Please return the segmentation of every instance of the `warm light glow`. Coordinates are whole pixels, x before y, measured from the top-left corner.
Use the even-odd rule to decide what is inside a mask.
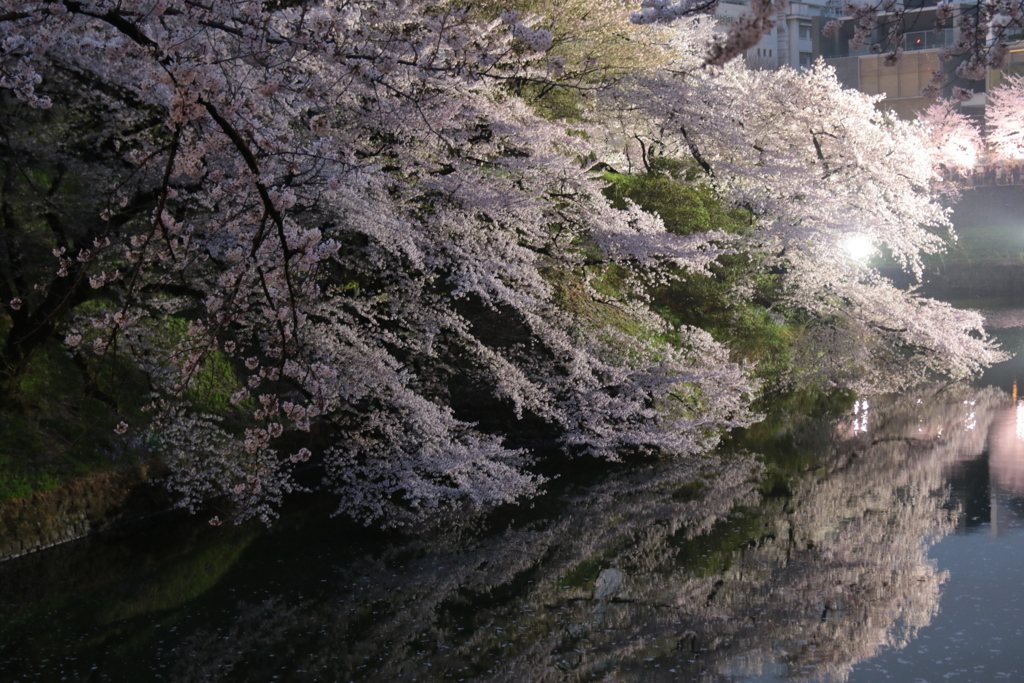
[[[960,168],[970,169],[976,167],[978,160],[978,150],[969,137],[965,135],[952,135],[947,141],[942,150],[947,157],[950,165]]]
[[[1019,495],[1024,493],[1024,400],[1018,400],[1011,409],[1000,411],[999,416],[993,423],[992,429],[988,437],[990,473],[1000,489]]]
[[[1019,441],[1024,441],[1024,400],[1021,400],[1016,403],[1015,409],[1016,408],[1015,414],[1016,436]]]
[[[843,245],[844,249],[850,256],[856,260],[865,260],[873,253],[874,249],[872,242],[868,237],[861,235],[854,235],[844,240]]]
[[[853,427],[854,434],[866,433],[868,429],[868,424],[869,404],[866,399],[855,402],[854,407],[854,415],[855,417]]]

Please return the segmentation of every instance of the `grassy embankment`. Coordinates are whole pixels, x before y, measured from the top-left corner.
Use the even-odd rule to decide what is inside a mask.
[[[25,371],[14,381],[0,411],[0,503],[52,491],[87,476],[131,471],[136,477],[139,468],[157,462],[159,446],[145,427],[143,408],[149,401],[147,379],[124,357],[116,353],[90,358],[88,354],[73,355],[54,339],[32,356]],[[225,356],[216,352],[206,359],[185,397],[206,412],[230,411],[229,396],[240,386]],[[161,328],[160,336],[169,343],[184,333],[187,323],[183,318],[169,316],[158,323]],[[123,420],[133,426],[125,435],[115,434],[114,427]],[[0,327],[0,340],[6,330]]]

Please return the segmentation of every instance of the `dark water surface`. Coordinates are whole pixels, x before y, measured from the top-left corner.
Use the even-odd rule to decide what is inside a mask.
[[[309,511],[282,519],[270,531],[256,526],[215,529],[191,519],[102,536],[0,564],[0,681],[174,681],[704,681],[1024,681],[1024,464],[1024,405],[1012,402],[1013,381],[1024,376],[1021,358],[993,370],[977,386],[934,386],[901,396],[862,400],[845,416],[780,426],[761,458],[747,454],[592,473],[588,483],[562,483],[533,503],[408,534],[373,532]],[[1004,309],[999,319],[1009,347],[1024,344],[1024,312]]]

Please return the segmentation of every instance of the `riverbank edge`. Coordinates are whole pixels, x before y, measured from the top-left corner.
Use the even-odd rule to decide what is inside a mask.
[[[51,491],[33,493],[30,497],[0,502],[0,562],[59,545],[172,510],[175,505],[169,493],[155,481],[165,472],[159,464],[148,463],[134,466],[126,470],[91,473]]]
[[[174,503],[169,493],[154,481],[162,475],[162,468],[156,463],[138,465],[123,471],[93,473],[75,480],[55,490],[35,493],[28,497],[0,503],[0,562],[82,538],[174,509]],[[1024,292],[1024,261],[1017,259],[977,259],[929,266],[925,271],[922,292],[925,296],[946,300],[996,294],[1021,296]],[[881,273],[903,287],[913,284],[909,275],[897,268],[882,268]]]

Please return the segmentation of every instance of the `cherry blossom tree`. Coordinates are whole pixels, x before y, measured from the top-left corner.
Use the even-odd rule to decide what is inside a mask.
[[[722,36],[715,35],[708,42],[704,63],[720,66],[734,59],[759,43],[765,34],[771,31],[776,24],[776,15],[787,10],[789,6],[788,0],[751,0],[747,11],[740,15]],[[631,20],[638,24],[671,23],[684,18],[691,18],[703,15],[713,15],[719,4],[719,0],[643,0],[640,10],[632,15]]]
[[[1022,108],[1024,101],[1024,77],[1008,74],[1006,82],[991,91],[985,113],[987,129],[986,140],[998,158],[1013,160],[1024,159],[1024,116]]]
[[[973,120],[958,110],[952,101],[938,101],[919,114],[917,119],[925,125],[925,134],[922,139],[932,153],[933,162],[947,169],[969,169],[974,167],[985,149],[981,134]]]
[[[612,108],[630,107],[634,114],[619,119],[632,128],[609,140],[647,139],[646,146],[679,158],[690,157],[721,196],[752,211],[759,220],[746,248],[767,254],[785,290],[782,302],[808,315],[812,357],[842,361],[846,369],[832,374],[848,385],[859,373],[870,387],[917,381],[933,370],[963,378],[1000,357],[984,334],[981,317],[894,287],[848,247],[859,242],[887,256],[920,279],[924,255],[938,253],[952,233],[946,210],[938,201],[936,165],[939,159],[923,141],[934,138],[934,131],[924,124],[900,121],[874,108],[878,98],[842,88],[831,69],[820,63],[810,70],[752,71],[732,63],[720,70],[702,68],[700,30],[708,30],[706,22],[678,41],[680,57],[675,66],[640,77],[613,100]],[[907,348],[921,351],[909,365],[902,355]],[[826,354],[814,338],[819,333],[832,351]],[[631,154],[621,144],[616,154]]]
[[[429,676],[441,668],[484,681],[585,679],[613,676],[620,680],[671,681],[764,676],[766,671],[795,680],[847,680],[853,667],[886,649],[905,649],[934,618],[947,576],[928,555],[932,544],[954,530],[957,513],[947,487],[947,469],[984,453],[989,426],[1007,399],[1001,390],[957,386],[931,387],[871,403],[869,412],[795,431],[794,438],[813,466],[787,478],[785,496],[761,497],[750,482],[758,464],[743,457],[648,464],[562,497],[554,513],[498,531],[465,524],[409,537],[372,552],[354,551],[332,556],[330,578],[311,596],[306,582],[296,581],[286,597],[240,599],[229,610],[188,626],[177,651],[147,649],[143,656],[168,665],[171,678],[200,679],[229,668],[247,678],[258,678],[268,660],[249,655],[288,645],[295,667],[340,680],[388,680]]]
[[[612,210],[581,162],[590,153],[583,140],[539,119],[503,87],[547,80],[552,33],[513,10],[483,24],[455,5],[349,0],[316,4],[166,0],[37,3],[5,0],[0,15],[0,83],[4,89],[4,314],[10,321],[2,357],[4,380],[13,381],[45,339],[58,338],[85,363],[99,355],[142,371],[151,392],[146,421],[127,419],[116,427],[127,438],[151,428],[151,442],[172,469],[167,481],[189,507],[208,497],[227,495],[241,518],[269,516],[296,484],[291,469],[314,456],[324,465],[325,487],[339,493],[341,511],[366,519],[410,515],[454,501],[478,504],[511,501],[538,488],[526,451],[506,442],[506,422],[475,424],[461,417],[483,401],[495,413],[545,426],[547,438],[573,450],[616,459],[633,450],[691,455],[713,446],[723,429],[749,422],[747,402],[753,386],[725,349],[700,330],[671,328],[642,305],[643,283],[689,269],[700,271],[720,252],[706,237],[668,234],[659,219],[636,208]],[[634,277],[623,282],[619,307],[630,322],[629,334],[570,315],[558,305],[549,277],[597,260],[627,264]],[[231,399],[208,398],[213,373],[215,389]],[[32,262],[20,246],[31,238]]]
[[[988,93],[984,130],[969,117],[959,112],[954,102],[938,101],[919,114],[918,119],[928,134],[921,139],[930,151],[934,161],[948,169],[971,169],[983,153],[991,160],[1016,161],[1024,158],[1024,117],[1021,113],[1024,102],[1024,77],[1012,74],[1005,74],[1003,82]]]
[[[949,221],[931,194],[934,166],[920,143],[920,128],[878,114],[872,98],[841,89],[829,71],[766,73],[706,65],[710,22],[685,20],[676,27],[676,61],[657,59],[605,84],[582,60],[565,82],[555,52],[567,33],[521,10],[412,1],[332,0],[317,3],[157,0],[38,3],[3,0],[0,15],[0,90],[3,344],[0,377],[9,388],[47,343],[59,343],[87,373],[100,362],[147,387],[142,412],[123,405],[114,432],[157,451],[172,470],[166,481],[188,507],[221,495],[235,505],[236,519],[269,518],[296,484],[293,469],[312,459],[343,512],[364,519],[406,520],[447,505],[508,503],[536,491],[542,480],[530,470],[537,444],[613,460],[640,453],[692,456],[713,447],[724,430],[749,423],[756,382],[707,331],[668,322],[651,305],[652,288],[704,273],[725,253],[754,253],[782,284],[776,306],[807,317],[806,348],[843,364],[806,380],[876,387],[894,378],[968,374],[999,358],[976,316],[899,291],[840,248],[851,237],[864,236],[918,274],[922,255],[939,250]],[[653,153],[692,159],[718,196],[756,216],[750,234],[667,231],[661,218],[627,201],[612,207],[592,166],[628,157],[635,142]],[[539,117],[517,94],[530,88],[571,90],[592,106],[590,121],[571,128]]]

